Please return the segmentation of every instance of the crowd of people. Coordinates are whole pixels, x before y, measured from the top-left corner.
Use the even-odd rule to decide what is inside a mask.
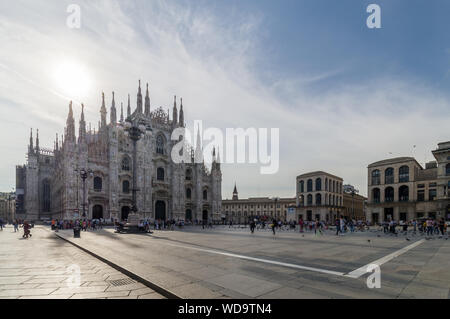
[[[287,231],[291,230],[303,233],[311,232],[317,235],[323,235],[326,230],[332,232],[337,236],[348,233],[371,231],[376,232],[382,232],[388,234],[394,234],[398,235],[398,233],[407,234],[408,232],[417,233],[429,236],[435,235],[439,235],[443,236],[448,234],[448,225],[444,219],[431,219],[413,220],[409,222],[390,220],[377,224],[372,224],[368,221],[360,220],[344,217],[340,217],[331,222],[317,219],[313,220],[303,220],[301,217],[298,221],[283,221],[275,219],[270,220],[264,219],[260,220],[256,218],[251,218],[248,224],[251,234],[258,230],[270,229],[275,234],[276,230],[281,231]],[[230,221],[228,225],[231,228],[242,226],[246,228],[248,223],[237,225]]]

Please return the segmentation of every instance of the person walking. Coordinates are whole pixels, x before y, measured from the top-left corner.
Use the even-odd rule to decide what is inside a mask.
[[[13,224],[14,228],[14,232],[18,232],[19,230],[19,224],[17,220],[14,220]]]
[[[3,221],[0,217],[0,230],[3,231]]]
[[[30,232],[31,227],[29,223],[26,221],[24,221],[23,225],[24,231],[23,238],[25,238],[32,237],[31,230]]]
[[[315,235],[317,235],[317,231],[319,231],[319,234],[322,235],[323,235],[322,232],[321,225],[320,221],[316,218],[314,225],[314,231]]]
[[[256,223],[254,219],[250,222],[250,229],[252,234],[253,234],[256,226]]]
[[[303,217],[300,217],[299,222],[300,233],[303,233],[304,222],[302,218]]]
[[[273,218],[271,226],[273,234],[274,236],[275,234],[275,229],[277,225],[277,221],[274,219]]]
[[[442,218],[439,223],[439,229],[441,233],[442,237],[444,234],[444,230],[445,226],[444,228],[445,222],[443,218]]]
[[[429,217],[426,221],[427,232],[427,236],[434,234],[433,233],[433,222]]]
[[[345,232],[345,224],[346,224],[344,219],[341,217],[340,220],[340,232],[343,233]]]
[[[340,225],[341,225],[339,218],[338,220],[337,218],[335,222],[336,230],[336,236],[338,236],[340,231],[341,231]]]

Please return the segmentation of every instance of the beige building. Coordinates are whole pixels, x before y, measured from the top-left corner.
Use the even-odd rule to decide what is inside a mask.
[[[367,198],[361,195],[357,194],[353,194],[344,192],[343,195],[343,205],[342,216],[349,218],[353,218],[357,220],[365,220],[365,205]]]
[[[331,221],[338,217],[343,210],[343,180],[342,178],[323,171],[316,171],[297,176],[296,181],[297,188],[296,193],[297,214],[296,219],[297,220],[301,219],[310,221],[316,219],[327,221]]]
[[[14,193],[0,193],[0,217],[3,221],[4,222],[12,222],[15,218],[15,197]]]
[[[295,207],[296,203],[295,198],[280,198],[276,197],[272,198],[266,197],[258,197],[242,199],[239,199],[236,186],[235,185],[232,199],[228,199],[222,200],[222,220],[228,223],[231,221],[234,223],[248,223],[251,218],[257,218],[261,220],[270,220],[274,218],[278,220],[287,221],[295,219]]]
[[[438,143],[438,148],[432,152],[436,160],[426,164],[424,169],[413,157],[402,157],[383,160],[368,165],[368,199],[366,213],[367,220],[377,223],[390,219],[408,221],[413,219],[430,217],[450,219],[450,142]]]

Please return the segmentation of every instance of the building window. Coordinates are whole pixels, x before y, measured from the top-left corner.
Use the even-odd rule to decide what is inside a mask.
[[[189,169],[187,169],[186,172],[185,179],[189,181],[192,179],[192,171]]]
[[[316,194],[316,205],[321,205],[322,203],[321,196],[320,192],[319,194]]]
[[[435,199],[437,194],[437,193],[436,189],[429,189],[429,200],[431,201]]]
[[[399,188],[399,200],[402,201],[408,201],[409,199],[409,190],[408,186],[404,185]]]
[[[156,152],[163,155],[164,153],[164,137],[163,139],[162,135],[158,135],[156,139]]]
[[[122,170],[127,171],[131,170],[130,169],[130,160],[128,156],[124,156],[122,160]]]
[[[98,192],[102,190],[102,178],[97,176],[98,177],[94,177],[93,186],[94,184],[94,191],[97,191]]]
[[[424,188],[425,186],[425,184],[419,184],[418,183],[417,188]]]
[[[393,202],[394,200],[394,188],[390,187],[387,187],[385,190],[385,202]]]
[[[450,176],[450,164],[449,162],[446,166],[446,176]]]
[[[405,182],[409,182],[409,167],[407,166],[403,166],[399,168],[399,182],[401,183]]]
[[[425,199],[425,191],[423,190],[418,190],[417,195],[417,200],[420,201],[424,201]]]
[[[207,200],[207,190],[204,190],[203,193],[203,200]]]
[[[157,180],[160,181],[164,181],[165,176],[163,175],[165,175],[164,168],[160,167],[158,168],[157,169]]]
[[[328,180],[326,177],[325,182],[325,191],[328,191]]]
[[[312,195],[310,193],[307,197],[307,205],[312,205],[313,199]]]
[[[309,179],[307,182],[307,192],[312,192],[313,190],[313,184],[312,179]]]
[[[372,194],[373,202],[376,203],[380,203],[380,190],[379,188],[375,188],[372,190]]]
[[[130,193],[129,192],[130,184],[128,180],[124,180],[126,181],[123,181],[122,186],[122,192],[126,194]]]
[[[380,172],[379,170],[376,170],[372,171],[372,185],[380,185]]]
[[[321,178],[317,178],[316,181],[316,191],[321,191],[322,186],[321,185]]]
[[[51,210],[50,200],[51,196],[50,189],[50,182],[48,179],[44,179],[42,183],[42,211],[45,212],[50,212]]]
[[[304,191],[304,181],[302,181],[304,180],[300,181],[299,185],[300,191],[302,194]]]
[[[387,168],[385,171],[385,184],[393,184],[394,182],[394,169],[392,168]]]
[[[192,189],[188,188],[186,190],[186,197],[187,199],[191,199],[191,190]]]

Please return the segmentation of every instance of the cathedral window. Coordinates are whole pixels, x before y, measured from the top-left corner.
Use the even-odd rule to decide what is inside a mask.
[[[164,181],[164,174],[165,176],[164,168],[160,167],[157,170],[157,180],[160,181]]]
[[[191,199],[191,190],[192,189],[188,188],[186,190],[186,197],[187,199]]]
[[[186,170],[186,175],[185,179],[189,181],[190,180],[192,179],[192,171],[189,169]]]
[[[163,135],[158,135],[156,139],[156,152],[163,155],[164,153],[164,140],[162,136]]]
[[[128,156],[124,156],[122,160],[122,170],[127,171],[131,170],[130,169],[130,160]]]
[[[42,211],[44,212],[48,212],[52,211],[49,209],[51,208],[50,203],[50,183],[48,179],[45,179],[42,183],[42,207]]]
[[[203,200],[207,200],[207,190],[204,190],[203,193]]]
[[[130,182],[128,180],[124,180],[126,181],[123,181],[122,186],[122,192],[126,194],[128,194],[130,191]]]
[[[94,183],[93,181],[94,187],[94,191],[97,191],[98,192],[102,190],[102,178],[97,176],[97,177],[94,178]]]

